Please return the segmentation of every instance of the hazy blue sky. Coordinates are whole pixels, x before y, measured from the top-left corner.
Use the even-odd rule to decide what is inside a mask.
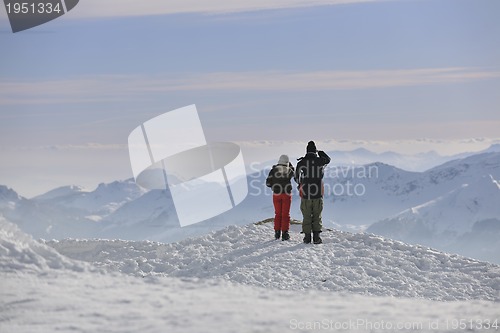
[[[310,7],[310,1],[164,1],[154,0],[125,5],[123,1],[82,0],[69,14],[37,28],[14,34],[10,30],[4,7],[0,11],[0,144],[4,158],[0,164],[0,182],[31,193],[62,183],[90,183],[100,178],[131,176],[125,147],[130,131],[146,120],[176,108],[196,103],[208,139],[225,141],[337,139],[358,140],[464,139],[474,137],[499,138],[500,123],[500,0],[437,0],[351,1],[320,0]],[[69,156],[62,147],[80,149]],[[32,176],[22,182],[18,179],[24,173]],[[102,153],[104,149],[116,149],[115,154]]]

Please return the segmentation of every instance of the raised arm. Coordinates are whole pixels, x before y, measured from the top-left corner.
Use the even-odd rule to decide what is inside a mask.
[[[323,151],[318,151],[318,154],[320,158],[321,158],[324,165],[329,164],[331,160],[331,158]]]

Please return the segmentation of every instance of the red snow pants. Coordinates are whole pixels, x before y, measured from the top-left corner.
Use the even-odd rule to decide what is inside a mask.
[[[288,231],[290,226],[290,211],[291,203],[292,199],[291,194],[284,193],[280,194],[273,194],[273,202],[275,210],[274,227],[274,231]]]

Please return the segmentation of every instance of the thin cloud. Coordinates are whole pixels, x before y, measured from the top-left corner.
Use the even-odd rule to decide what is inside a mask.
[[[415,69],[355,71],[282,72],[278,71],[240,72],[224,72],[193,74],[180,77],[173,77],[169,75],[152,77],[138,76],[101,76],[78,78],[66,80],[16,82],[0,81],[0,105],[42,103],[48,104],[61,103],[69,103],[110,102],[128,100],[143,100],[151,94],[159,94],[178,91],[221,91],[225,92],[274,91],[308,92],[315,91],[351,90],[449,84],[461,83],[500,78],[500,71],[457,67],[455,68],[437,68]]]
[[[326,71],[304,72],[249,72],[227,73],[210,73],[172,82],[162,80],[146,82],[142,88],[148,91],[217,90],[270,91],[310,91],[333,90],[348,90],[393,87],[456,83],[495,78],[500,77],[500,71],[491,71],[463,68],[431,68],[429,69],[390,70],[356,71]]]
[[[219,14],[243,12],[266,10],[292,8],[298,8],[329,5],[341,5],[359,3],[389,1],[387,0],[233,0],[229,1],[215,0],[206,1],[192,0],[173,0],[169,1],[159,0],[138,1],[120,0],[87,0],[79,3],[78,9],[71,13],[73,17],[109,17],[132,16],[143,16],[168,14],[191,13]]]
[[[33,146],[0,146],[0,151],[26,152],[33,151],[85,151],[114,151],[119,150],[127,151],[129,147],[125,144],[121,144],[113,143],[107,144],[91,142],[90,143],[78,144],[59,144],[55,145]]]

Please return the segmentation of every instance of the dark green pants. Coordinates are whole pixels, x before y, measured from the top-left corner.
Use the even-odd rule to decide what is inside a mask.
[[[303,216],[302,231],[305,233],[310,233],[313,231],[322,231],[322,219],[323,201],[323,197],[318,199],[301,199],[301,206],[300,206]]]

